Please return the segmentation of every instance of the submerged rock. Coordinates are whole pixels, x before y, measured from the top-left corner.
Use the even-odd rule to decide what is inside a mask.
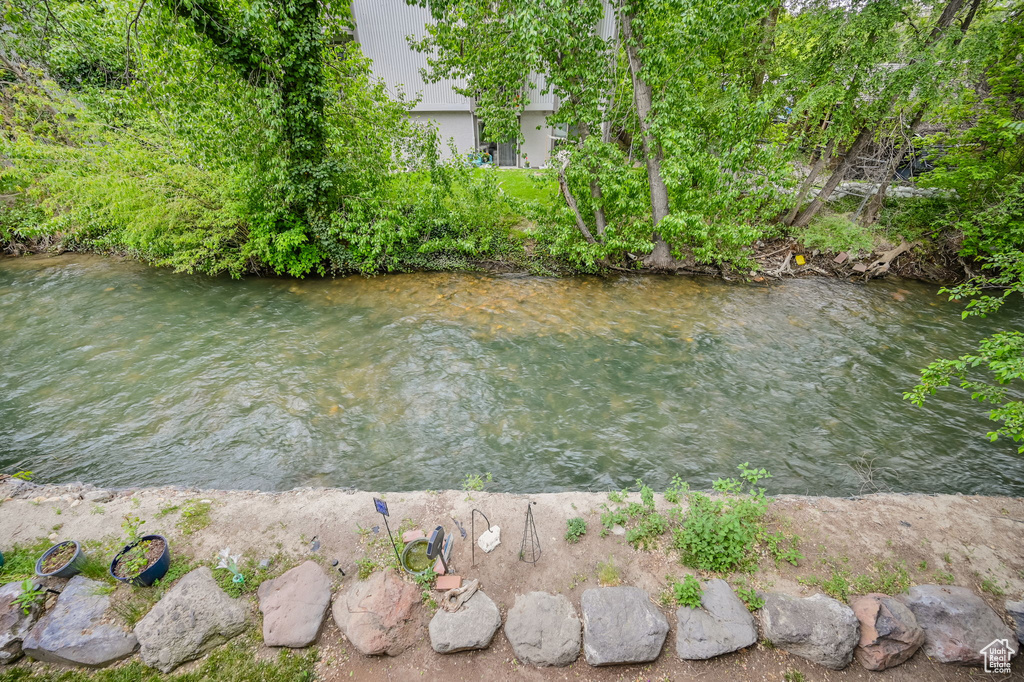
[[[565,666],[574,662],[579,656],[581,643],[581,623],[570,601],[563,595],[555,595],[543,592],[533,592],[517,596],[514,606],[509,610],[504,629],[505,635],[509,640],[518,659],[525,663],[536,666]]]
[[[909,588],[908,593],[898,597],[914,614],[925,635],[924,650],[929,657],[939,662],[966,665],[982,665],[984,658],[981,650],[994,641],[1002,639],[1007,640],[1014,655],[1019,651],[1019,644],[1014,633],[985,601],[966,588],[954,586],[930,585],[920,585]]]
[[[501,624],[500,612],[496,604],[483,591],[477,590],[457,611],[451,612],[439,609],[430,622],[428,629],[432,647],[436,652],[445,654],[487,648]]]
[[[707,659],[753,645],[757,640],[757,629],[753,616],[725,580],[716,579],[705,583],[700,608],[680,607],[677,611],[677,656],[685,660],[698,660]]]
[[[881,671],[904,662],[912,656],[924,642],[924,632],[908,607],[893,597],[874,593],[854,598],[850,605],[860,623],[860,641],[854,653],[859,663],[868,670]]]
[[[146,665],[167,673],[184,663],[195,659],[243,632],[246,626],[247,608],[242,602],[229,596],[217,585],[210,568],[204,566],[189,573],[179,580],[136,626],[134,632],[140,644],[140,656]]]
[[[859,621],[849,607],[821,593],[808,598],[799,598],[777,593],[764,594],[765,604],[761,611],[762,636],[777,647],[830,669],[839,670],[848,666],[853,657],[855,648],[859,641]]]
[[[628,586],[595,588],[584,591],[581,601],[583,626],[583,647],[586,660],[590,665],[599,666],[653,661],[659,656],[669,629],[668,620],[651,602],[647,592],[639,588]]]
[[[139,646],[136,636],[122,626],[114,624],[109,612],[110,596],[101,593],[105,584],[77,575],[69,580],[53,609],[37,622],[23,642],[23,651],[36,660],[58,664],[103,667],[129,656]]]
[[[331,584],[321,567],[313,561],[307,561],[276,578],[262,583],[258,590],[259,607],[264,616],[263,627],[263,637],[266,645],[299,648],[312,644],[318,636],[331,599]]]

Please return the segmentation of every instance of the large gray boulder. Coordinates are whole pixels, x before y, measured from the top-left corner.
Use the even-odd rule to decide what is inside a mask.
[[[11,582],[0,588],[0,664],[12,663],[22,656],[22,647],[23,641],[40,616],[41,609],[38,604],[32,605],[27,615],[14,601],[22,592],[22,582]]]
[[[982,665],[984,658],[981,650],[995,640],[1004,639],[1008,641],[1014,656],[1018,652],[1019,646],[1015,634],[982,599],[966,588],[954,586],[932,585],[911,586],[906,595],[898,597],[912,611],[925,634],[924,651],[929,657],[939,662],[966,665]]]
[[[37,660],[57,664],[103,667],[131,655],[139,645],[133,633],[114,623],[109,611],[110,597],[101,593],[105,584],[77,575],[69,580],[53,609],[40,618],[23,642],[24,653]]]
[[[430,622],[428,629],[432,647],[436,652],[444,654],[487,648],[501,624],[500,612],[496,604],[482,591],[478,590],[455,613],[439,609]]]
[[[583,626],[583,648],[586,660],[590,665],[599,666],[653,661],[659,656],[669,629],[668,620],[651,602],[647,592],[639,588],[628,586],[595,588],[584,591],[581,601]]]
[[[242,633],[246,627],[247,609],[243,603],[230,597],[217,585],[210,568],[203,566],[189,573],[179,580],[136,626],[134,632],[140,644],[140,656],[145,664],[166,673],[186,662],[198,658],[217,646]]]
[[[306,647],[315,641],[319,633],[331,599],[331,584],[323,569],[314,561],[307,561],[276,578],[262,583],[258,590],[259,607],[263,615],[263,637],[266,645],[295,648]]]
[[[902,663],[909,659],[924,642],[924,633],[910,609],[895,598],[887,595],[873,593],[854,598],[850,605],[860,623],[860,641],[854,653],[859,663],[868,670],[880,671]]]
[[[705,583],[700,608],[680,607],[677,611],[677,631],[676,644],[678,657],[685,660],[704,660],[750,646],[757,642],[757,629],[753,616],[725,580],[716,579]]]
[[[391,569],[374,573],[366,580],[356,583],[345,593],[336,595],[332,609],[334,620],[351,644],[364,655],[378,655],[383,654],[397,656],[414,642],[421,628],[422,612],[420,605],[420,591],[416,585],[402,581]]]
[[[515,605],[509,610],[504,628],[505,634],[512,646],[518,661],[540,667],[569,665],[578,658],[581,644],[581,623],[570,601],[563,595],[555,595],[543,592],[533,592],[516,597]]]
[[[1005,603],[1005,607],[1008,613],[1014,622],[1016,635],[1019,643],[1024,643],[1024,600],[1015,602],[1007,600]]]
[[[799,598],[777,593],[763,594],[765,604],[761,611],[761,635],[777,647],[830,669],[839,670],[850,664],[859,640],[859,622],[854,613],[848,606],[820,593],[808,598]]]

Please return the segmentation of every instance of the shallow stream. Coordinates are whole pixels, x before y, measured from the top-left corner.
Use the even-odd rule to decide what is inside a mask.
[[[938,356],[968,352],[975,340],[997,328],[1024,328],[1024,307],[1017,305],[991,320],[960,321],[958,304],[947,303],[934,286],[907,282],[876,282],[863,286],[815,278],[768,286],[676,277],[575,278],[430,274],[307,280],[203,278],[98,257],[0,259],[0,471],[31,469],[42,482],[84,481],[113,487],[170,484],[277,490],[301,486],[349,486],[374,490],[459,488],[467,474],[493,473],[490,489],[523,492],[622,488],[640,478],[663,490],[675,473],[701,489],[746,461],[772,471],[769,492],[847,495],[870,490],[1024,495],[1024,460],[1011,442],[988,443],[986,410],[955,391],[921,409],[901,399],[923,366]]]

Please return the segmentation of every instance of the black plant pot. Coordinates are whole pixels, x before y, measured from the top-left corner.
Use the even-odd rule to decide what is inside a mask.
[[[147,587],[163,577],[168,571],[170,564],[169,542],[162,535],[148,535],[142,537],[138,542],[125,546],[113,559],[110,566],[110,573],[116,580],[134,585]],[[164,544],[163,552],[159,558],[136,576],[128,578],[123,578],[116,575],[114,570],[123,555],[140,543],[149,540],[161,540]]]

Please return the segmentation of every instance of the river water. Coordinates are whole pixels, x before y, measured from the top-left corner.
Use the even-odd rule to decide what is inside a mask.
[[[466,474],[494,474],[489,489],[526,492],[622,488],[640,478],[662,490],[675,473],[700,489],[747,461],[772,471],[769,493],[853,494],[873,490],[1024,495],[1024,460],[1011,442],[988,443],[986,410],[954,391],[920,409],[900,398],[932,358],[969,351],[973,342],[996,328],[1024,328],[1024,307],[1016,306],[993,320],[960,320],[958,306],[937,295],[936,287],[912,282],[875,282],[865,286],[811,278],[767,286],[675,277],[549,278],[460,274],[422,274],[299,281],[194,277],[98,257],[0,259],[0,471],[33,470],[40,482],[84,481],[113,486],[172,484],[277,490],[301,486],[347,486],[375,490],[459,488]]]

